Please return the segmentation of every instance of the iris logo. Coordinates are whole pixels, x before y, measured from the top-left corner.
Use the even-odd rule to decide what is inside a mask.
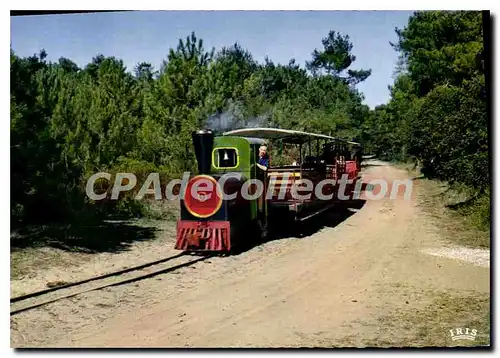
[[[452,341],[461,340],[469,340],[474,341],[477,335],[477,331],[476,329],[462,328],[458,328],[454,329],[450,329],[449,331],[451,336]]]

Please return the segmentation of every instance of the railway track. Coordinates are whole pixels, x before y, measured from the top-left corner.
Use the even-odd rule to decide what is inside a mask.
[[[121,270],[79,281],[70,283],[55,287],[16,297],[10,299],[11,308],[10,313],[11,316],[55,302],[60,300],[77,296],[89,292],[100,290],[109,287],[117,286],[135,282],[159,275],[175,271],[183,267],[189,266],[215,256],[214,254],[208,254],[204,256],[196,256],[185,253],[182,253],[166,258]]]

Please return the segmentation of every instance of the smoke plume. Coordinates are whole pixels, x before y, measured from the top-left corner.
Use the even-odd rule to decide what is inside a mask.
[[[207,128],[211,129],[215,132],[224,132],[244,128],[270,127],[270,118],[269,114],[263,114],[256,117],[249,117],[245,116],[245,110],[244,105],[238,102],[233,102],[231,101],[223,112],[212,115],[205,121],[204,126]]]

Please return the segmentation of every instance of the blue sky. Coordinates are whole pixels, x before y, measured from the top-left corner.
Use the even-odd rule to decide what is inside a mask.
[[[302,67],[311,57],[311,52],[322,47],[321,40],[331,29],[349,36],[353,44],[353,54],[357,57],[350,69],[372,69],[372,74],[365,82],[358,85],[358,89],[364,94],[366,104],[371,107],[388,102],[389,96],[387,86],[393,82],[392,76],[397,60],[397,54],[390,45],[390,41],[396,41],[395,27],[403,28],[412,12],[406,11],[210,11],[142,11],[131,12],[11,17],[11,46],[19,56],[29,56],[43,48],[47,51],[49,60],[54,61],[63,56],[71,59],[80,66],[84,66],[98,53],[121,58],[130,70],[139,62],[151,62],[157,69],[171,47],[176,47],[179,38],[184,38],[194,31],[197,37],[202,38],[206,49],[232,45],[237,42],[250,51],[257,61],[262,62],[267,54],[274,62],[286,63],[293,57]]]

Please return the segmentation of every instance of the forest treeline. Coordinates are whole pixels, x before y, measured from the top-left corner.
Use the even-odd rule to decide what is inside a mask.
[[[139,184],[151,172],[160,172],[163,179],[179,177],[183,171],[194,169],[196,164],[190,136],[192,130],[208,125],[218,130],[255,125],[272,126],[330,134],[363,142],[367,152],[392,160],[421,162],[427,175],[476,188],[482,196],[489,191],[488,140],[481,12],[417,12],[411,17],[407,26],[397,32],[399,39],[393,46],[400,54],[400,64],[389,102],[370,111],[356,85],[370,77],[371,69],[357,69],[349,35],[331,31],[311,47],[311,56],[304,69],[292,59],[286,64],[278,64],[267,58],[260,64],[239,43],[220,49],[205,49],[202,40],[192,33],[171,49],[158,70],[144,61],[129,72],[121,59],[97,55],[83,69],[66,57],[54,62],[47,61],[45,50],[30,57],[19,57],[11,48],[11,222],[13,226],[79,218],[112,212],[126,212],[134,214],[143,207],[126,197],[118,202],[91,202],[84,193],[88,177],[97,172],[131,172],[137,175]]]
[[[403,29],[395,29],[399,40],[392,45],[399,54],[399,62],[394,83],[390,88],[391,97],[388,103],[375,108],[364,123],[362,140],[372,152],[383,158],[404,162],[416,160],[425,176],[445,181],[457,187],[465,188],[472,193],[468,206],[474,213],[480,227],[489,228],[490,220],[490,200],[491,174],[489,154],[489,136],[488,95],[486,85],[485,62],[490,60],[485,52],[484,28],[489,29],[489,14],[476,11],[423,11],[415,13]]]

